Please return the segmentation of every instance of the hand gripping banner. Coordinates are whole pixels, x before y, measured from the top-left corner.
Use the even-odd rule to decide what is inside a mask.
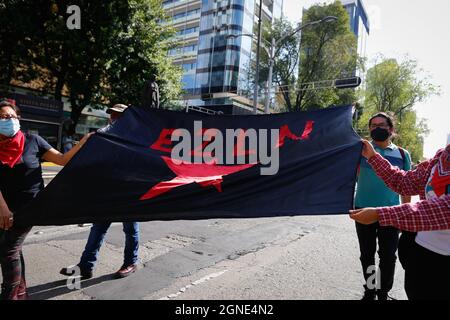
[[[247,115],[243,116],[207,115],[133,107],[127,109],[119,120],[93,135],[71,161],[29,205],[15,215],[15,223],[19,225],[61,225],[78,223],[223,218],[248,218],[303,215],[347,214],[352,207],[357,169],[362,147],[359,136],[353,131],[351,106],[330,108],[314,111],[267,115]]]

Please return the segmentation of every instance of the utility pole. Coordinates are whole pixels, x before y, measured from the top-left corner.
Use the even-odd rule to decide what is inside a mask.
[[[257,41],[256,54],[256,66],[255,83],[254,88],[253,113],[257,115],[258,97],[259,78],[260,64],[260,51],[262,32],[262,10],[263,0],[260,0],[259,6],[259,10],[258,31]]]

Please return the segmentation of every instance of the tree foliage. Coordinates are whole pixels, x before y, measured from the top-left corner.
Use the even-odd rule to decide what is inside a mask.
[[[6,86],[13,80],[19,80],[23,82],[38,81],[44,93],[52,93],[56,100],[61,100],[63,94],[68,94],[72,110],[71,117],[76,124],[83,110],[87,105],[96,108],[109,104],[120,103],[139,105],[141,100],[141,92],[151,75],[155,74],[160,85],[162,102],[172,99],[181,92],[181,70],[173,65],[166,52],[171,45],[170,39],[175,29],[158,24],[166,18],[160,0],[115,0],[109,1],[69,0],[5,0],[6,4],[0,7],[0,19],[12,23],[0,32],[1,47],[0,68],[1,74],[0,81]],[[70,15],[66,12],[68,5],[77,5],[81,10],[81,28],[73,30],[67,29],[66,22]]]
[[[338,89],[330,88],[315,90],[311,90],[311,83],[316,83],[322,81],[353,77],[355,71],[359,61],[357,54],[356,37],[350,29],[349,17],[340,0],[330,4],[316,4],[304,12],[302,24],[320,20],[327,16],[336,16],[339,20],[308,26],[301,30],[301,41],[298,34],[291,35],[279,46],[275,62],[273,84],[278,87],[276,101],[282,104],[282,109],[289,111],[306,110],[326,107],[330,105],[350,104],[356,100],[355,89]],[[265,24],[263,34],[264,43],[271,42],[272,38],[279,39],[285,35],[290,34],[300,25],[293,24],[286,20],[282,19],[275,21],[272,25]],[[262,49],[261,54],[260,87],[267,79],[269,55]]]
[[[399,145],[410,151],[413,161],[417,161],[423,159],[423,146],[424,138],[428,133],[428,128],[424,119],[419,119],[413,107],[418,103],[426,101],[429,97],[439,94],[440,88],[431,82],[430,77],[424,74],[423,70],[418,67],[417,61],[407,58],[400,62],[395,59],[390,59],[380,56],[377,59],[373,67],[368,70],[366,80],[366,88],[362,93],[364,97],[364,105],[363,114],[360,119],[357,126],[361,134],[368,137],[368,121],[371,116],[378,112],[385,112],[392,115],[395,120],[397,135],[393,142]]]

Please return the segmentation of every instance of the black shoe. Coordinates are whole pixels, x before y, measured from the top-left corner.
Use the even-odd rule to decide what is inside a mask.
[[[369,301],[373,301],[376,300],[376,292],[373,290],[365,290],[364,294],[361,300]]]
[[[377,292],[377,300],[382,301],[386,301],[388,300],[388,296],[387,293],[383,292]]]
[[[382,301],[392,300],[396,300],[395,298],[391,297],[388,293],[379,291],[378,290],[376,294],[377,296],[377,300]]]
[[[78,265],[80,272],[81,279],[86,280],[84,279],[89,279],[93,277],[93,271],[91,270],[85,270],[81,269]],[[60,270],[60,274],[67,276],[74,276],[75,272],[74,267],[65,267]]]

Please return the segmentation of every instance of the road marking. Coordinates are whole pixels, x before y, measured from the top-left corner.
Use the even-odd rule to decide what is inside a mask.
[[[180,295],[186,292],[186,290],[194,286],[196,286],[218,277],[222,275],[228,271],[229,270],[224,270],[222,271],[210,274],[195,281],[191,282],[191,284],[189,284],[179,289],[180,290],[176,293],[170,294],[164,297],[157,299],[160,300],[167,300],[178,297]]]

